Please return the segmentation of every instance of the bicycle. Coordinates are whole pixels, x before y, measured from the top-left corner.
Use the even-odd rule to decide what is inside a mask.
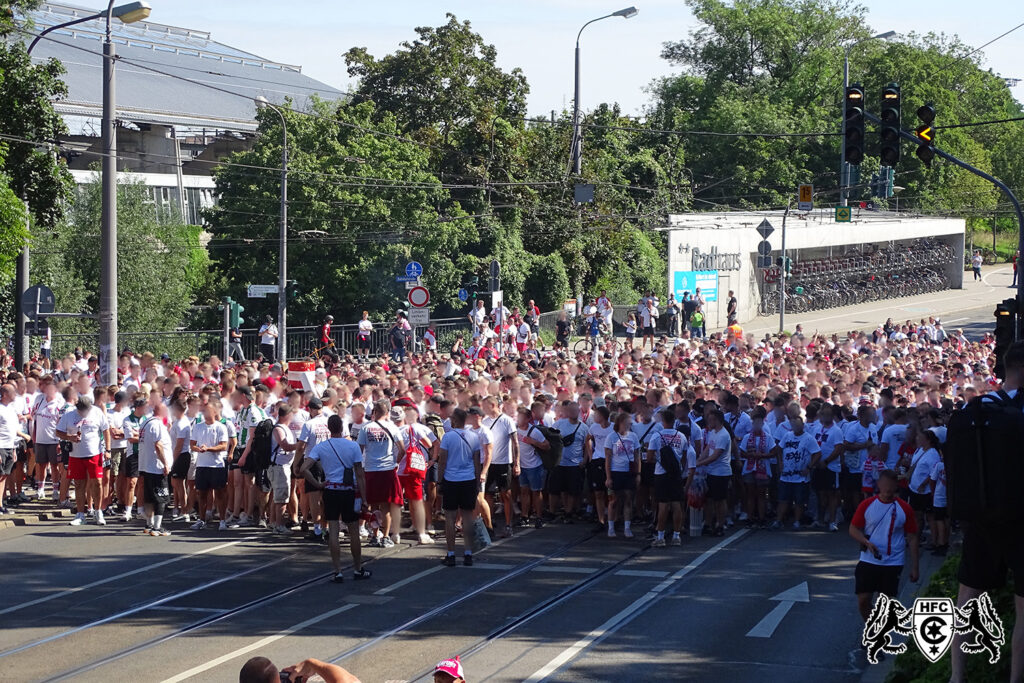
[[[317,361],[323,359],[333,361],[337,358],[342,359],[351,355],[347,350],[342,347],[337,347],[332,339],[327,345],[317,347],[315,346],[310,349],[306,355],[310,360]]]
[[[620,351],[622,346],[620,342],[614,337],[606,324],[602,322],[599,326],[599,336],[593,337],[586,335],[571,344],[573,353],[593,353],[596,342],[598,350],[611,351],[616,357]],[[582,328],[588,327],[584,324]]]

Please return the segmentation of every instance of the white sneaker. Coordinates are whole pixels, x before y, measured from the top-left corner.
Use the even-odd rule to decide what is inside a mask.
[[[97,525],[106,526],[106,521],[103,513],[101,510],[97,510],[95,516]]]
[[[268,527],[266,520],[262,518],[260,518],[258,522],[257,526],[262,529],[267,529]]]
[[[85,516],[81,513],[77,513],[75,517],[68,523],[72,526],[82,526],[85,522]]]
[[[122,516],[124,521],[126,523],[131,521],[132,517],[131,509],[129,508],[124,511],[124,512]]]
[[[55,502],[59,501],[59,488],[55,487],[51,495],[52,500]]]
[[[228,525],[226,521],[227,520],[221,520],[219,524],[218,531],[223,531],[228,529]]]
[[[627,538],[633,538],[633,533],[630,527],[626,527],[624,530],[624,536]]]
[[[427,534],[423,534],[419,535],[419,544],[433,544],[435,543],[434,539]]]
[[[615,538],[616,536],[616,532],[613,528],[609,528],[607,534],[609,538]]]
[[[369,533],[365,526],[360,526],[359,530],[359,534],[361,538],[368,538],[369,534]]]
[[[191,520],[191,515],[187,513],[183,515],[182,516],[181,521],[185,523],[189,523]],[[200,521],[202,520],[198,520],[196,521]]]
[[[190,528],[193,530],[200,530],[206,528],[206,522],[202,520],[199,520],[192,524]]]
[[[794,521],[792,525],[793,530],[795,530],[799,531],[801,529],[801,525],[799,521]]]
[[[238,520],[239,524],[244,526],[250,523],[249,517],[247,513],[243,512],[240,515]]]
[[[839,530],[838,525],[835,523],[831,523],[829,526],[829,531],[832,532],[838,532]]]
[[[384,537],[381,543],[380,547],[385,548],[394,548],[395,544],[391,537]]]
[[[137,519],[141,521],[148,521],[147,518],[146,514],[144,513],[143,509],[139,508],[137,511]]]

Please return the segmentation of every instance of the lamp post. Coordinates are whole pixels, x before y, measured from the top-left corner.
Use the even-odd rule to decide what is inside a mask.
[[[840,145],[840,187],[839,197],[841,206],[847,206],[848,171],[846,161],[845,139],[846,135],[846,92],[849,85],[849,58],[852,48],[867,41],[879,39],[887,39],[896,35],[896,31],[887,31],[882,33],[850,43],[844,50],[842,98],[843,103],[842,120],[842,127]]]
[[[577,176],[581,175],[582,155],[582,140],[580,126],[580,37],[584,29],[591,24],[601,20],[613,17],[632,18],[638,14],[637,8],[631,6],[606,15],[590,20],[583,25],[578,33],[575,48],[574,108],[573,119],[573,135],[571,148],[574,166],[574,172]]]
[[[278,305],[278,325],[279,329],[278,344],[278,356],[283,368],[287,357],[287,210],[288,151],[287,146],[287,130],[286,121],[282,111],[261,95],[254,99],[258,109],[269,108],[275,111],[281,119],[282,129],[281,191],[279,226],[279,282]]]
[[[101,381],[108,385],[116,382],[117,312],[117,271],[116,134],[114,128],[116,105],[114,76],[116,53],[111,37],[111,24],[114,17],[126,24],[146,19],[151,13],[150,4],[140,1],[114,6],[115,0],[110,0],[106,10],[47,28],[34,38],[27,50],[28,55],[42,38],[53,31],[100,18],[105,18],[105,35],[103,51],[103,89],[102,140],[104,153],[102,164],[101,280],[100,289],[100,331],[99,344]],[[16,351],[24,355],[17,361],[20,367],[27,359],[27,338],[24,333],[25,312],[21,310],[21,298],[29,283],[29,252],[27,244],[18,258],[16,281]]]

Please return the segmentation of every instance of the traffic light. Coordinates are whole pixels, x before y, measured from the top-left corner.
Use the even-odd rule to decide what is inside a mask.
[[[882,197],[881,191],[881,180],[879,174],[873,174],[870,180],[869,186],[870,190],[871,197]]]
[[[299,295],[299,285],[297,281],[293,280],[287,280],[287,295],[288,299],[296,299]]]
[[[998,378],[1005,379],[1005,369],[1003,363],[1003,358],[1009,346],[1015,339],[1017,308],[1016,299],[1011,298],[997,304],[994,314],[996,319],[994,335],[996,343],[994,351],[996,358],[994,372]]]
[[[860,85],[851,85],[846,89],[844,103],[845,134],[843,143],[845,147],[845,156],[847,163],[857,167],[862,162],[864,155],[865,125],[864,112],[864,91]]]
[[[914,131],[919,140],[919,145],[915,155],[929,168],[935,155],[933,148],[935,137],[935,130],[933,124],[935,117],[935,112],[934,105],[927,103],[917,110],[916,114],[921,123]]]
[[[233,328],[240,328],[242,324],[242,319],[241,314],[245,309],[239,303],[228,298],[225,302],[229,304],[229,325]]]
[[[881,140],[880,153],[880,159],[883,166],[894,167],[900,159],[900,123],[901,93],[900,88],[896,83],[891,83],[883,89],[880,117],[881,121],[880,136]]]

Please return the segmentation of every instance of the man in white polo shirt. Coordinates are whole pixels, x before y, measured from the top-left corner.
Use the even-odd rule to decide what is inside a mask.
[[[109,452],[111,438],[106,413],[94,406],[90,395],[84,393],[78,397],[74,410],[67,411],[58,422],[56,430],[57,439],[73,443],[68,474],[75,483],[77,515],[70,523],[74,527],[85,523],[86,502],[95,511],[96,523],[100,525],[106,524],[100,505],[100,483],[102,479],[104,454]]]

